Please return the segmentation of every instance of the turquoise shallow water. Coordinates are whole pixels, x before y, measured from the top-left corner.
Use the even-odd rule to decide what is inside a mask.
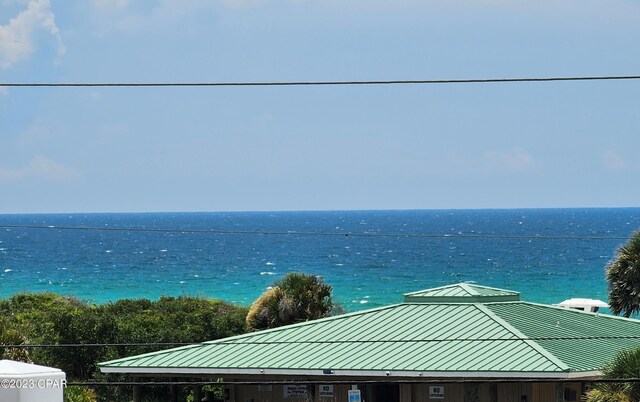
[[[569,297],[607,298],[604,268],[615,252],[640,225],[640,208],[614,209],[439,210],[383,211],[87,214],[0,215],[0,298],[24,291],[51,291],[101,303],[123,298],[157,298],[163,295],[194,295],[218,298],[247,306],[279,277],[290,271],[299,271],[322,276],[334,288],[334,298],[349,311],[401,302],[402,293],[464,281],[519,291],[523,300],[546,303],[557,303]]]

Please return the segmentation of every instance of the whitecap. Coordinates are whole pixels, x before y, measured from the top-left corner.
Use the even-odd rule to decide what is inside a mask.
[[[4,270],[5,273],[10,272],[14,271],[13,270],[8,268]]]
[[[260,272],[260,275],[275,275],[275,273],[274,272],[262,271],[264,272]]]
[[[106,250],[105,253],[111,253],[114,251],[110,250]]]
[[[337,266],[341,266],[340,267],[345,265],[341,263],[337,263],[333,265]]]
[[[159,252],[164,253],[168,252],[168,250],[166,249],[162,249],[160,250],[159,251]]]
[[[180,285],[181,284],[187,283],[184,281],[179,281]]]
[[[359,304],[360,302],[360,304],[364,304],[368,303],[368,300],[360,300]]]
[[[271,266],[276,265],[276,264],[272,262],[268,262],[264,265]]]

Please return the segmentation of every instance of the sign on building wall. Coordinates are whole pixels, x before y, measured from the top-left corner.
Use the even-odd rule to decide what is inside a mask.
[[[360,390],[349,390],[348,393],[348,398],[349,402],[361,402],[361,395]]]
[[[429,386],[429,399],[444,399],[444,386]]]
[[[319,385],[319,391],[318,393],[319,397],[324,398],[333,398],[334,396],[334,386],[332,385]]]
[[[308,389],[306,385],[283,385],[283,394],[284,398],[290,398],[303,399],[308,398],[309,394]]]

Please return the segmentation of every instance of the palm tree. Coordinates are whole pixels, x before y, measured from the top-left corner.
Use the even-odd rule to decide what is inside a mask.
[[[587,402],[625,402],[640,401],[640,383],[633,381],[620,383],[606,382],[596,383],[593,390],[588,393]],[[620,351],[603,369],[603,378],[608,379],[640,378],[640,348]]]
[[[297,273],[289,273],[260,296],[252,305],[246,319],[248,331],[252,331],[276,327],[325,317],[330,315],[333,309],[333,303],[331,297],[332,288],[319,277]]]
[[[615,315],[623,314],[627,318],[640,311],[640,231],[634,233],[628,242],[617,250],[616,258],[609,263],[606,268],[606,277],[608,284],[608,293],[610,308]]]
[[[292,319],[297,322],[311,320],[326,317],[332,312],[333,304],[331,297],[332,287],[324,283],[320,277],[311,275],[307,275],[300,273],[289,273],[282,278],[276,285],[283,290],[285,294],[290,298],[293,304]]]
[[[249,331],[253,331],[286,325],[289,315],[288,303],[284,301],[285,297],[283,291],[277,287],[272,287],[266,291],[257,299],[253,303],[247,315],[246,320],[247,327]]]

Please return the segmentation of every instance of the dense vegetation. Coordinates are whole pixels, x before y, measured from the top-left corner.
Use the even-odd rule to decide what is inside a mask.
[[[88,304],[73,298],[48,293],[16,295],[0,302],[0,357],[60,368],[66,373],[68,382],[112,380],[127,378],[103,375],[96,367],[99,362],[168,348],[167,343],[195,343],[244,333],[247,308],[229,304],[222,301],[191,297],[163,297],[156,301],[144,299],[134,300],[126,299],[103,305]],[[67,400],[81,401],[93,400],[94,390],[98,400],[122,400],[131,399],[123,394],[131,391],[112,387],[102,387],[92,390],[69,389]],[[61,345],[56,347],[17,347],[12,345]],[[115,346],[103,344],[133,344],[147,345]],[[71,347],[62,345],[87,345]],[[166,344],[153,346],[148,344]]]
[[[318,277],[296,273],[286,275],[256,301],[250,309],[221,301],[192,297],[162,297],[156,301],[145,299],[125,299],[102,305],[89,304],[74,298],[48,293],[24,293],[0,301],[0,358],[29,362],[59,368],[66,373],[68,383],[97,381],[132,381],[126,375],[102,374],[96,365],[101,362],[169,348],[175,344],[194,343],[223,338],[251,331],[319,318],[342,312],[341,308],[334,305],[331,298],[331,288]],[[102,386],[92,389],[82,386],[70,386],[65,389],[65,402],[82,402],[130,400],[132,390],[126,387]],[[165,400],[168,390],[156,387],[144,390],[145,400]],[[179,400],[193,400],[193,396],[185,389]]]

